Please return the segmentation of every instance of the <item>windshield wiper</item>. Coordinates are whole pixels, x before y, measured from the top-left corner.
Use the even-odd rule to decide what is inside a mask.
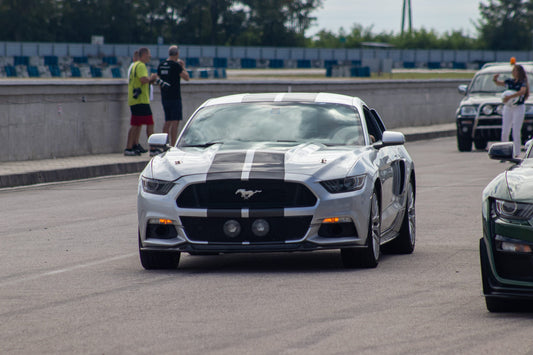
[[[209,142],[201,144],[181,145],[183,146],[180,147],[191,147],[206,148],[216,144],[224,144],[224,142],[220,141],[212,141],[214,142]]]

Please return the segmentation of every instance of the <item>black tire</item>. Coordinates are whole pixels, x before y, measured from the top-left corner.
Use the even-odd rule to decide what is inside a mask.
[[[388,243],[382,246],[383,252],[390,254],[410,254],[415,250],[416,236],[416,221],[415,196],[413,183],[411,180],[407,186],[406,195],[406,203],[404,215],[402,223],[398,237],[397,237]]]
[[[344,268],[376,268],[379,262],[380,248],[381,212],[377,193],[374,191],[371,198],[371,204],[367,240],[365,248],[347,248],[341,249],[341,257]]]
[[[481,138],[477,137],[474,140],[474,145],[477,151],[478,150],[485,150],[487,146],[488,142],[485,138]]]
[[[144,269],[148,270],[169,269],[174,269],[178,268],[181,253],[174,251],[154,251],[142,250],[141,247],[140,236],[139,238],[139,254],[141,263]]]
[[[468,152],[472,151],[472,138],[468,136],[467,136],[457,133],[457,142],[458,150],[462,152]]]

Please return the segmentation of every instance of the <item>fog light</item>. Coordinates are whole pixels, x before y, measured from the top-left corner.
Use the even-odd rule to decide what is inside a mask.
[[[465,126],[463,126],[462,129],[463,132],[466,133],[469,131],[469,128]]]
[[[528,125],[526,129],[527,129],[528,133],[529,132],[533,131],[533,126],[529,125]]]
[[[326,224],[337,223],[348,223],[352,222],[352,219],[348,217],[331,217],[329,218],[324,218],[322,221],[322,223],[328,223]]]
[[[270,227],[267,221],[263,219],[258,219],[253,222],[252,226],[252,230],[253,234],[257,236],[262,237],[266,236],[269,232],[270,231]]]
[[[223,231],[225,235],[231,238],[237,237],[240,233],[241,231],[241,227],[238,221],[234,220],[229,220],[224,223],[223,227]]]
[[[533,249],[531,245],[520,241],[508,238],[496,234],[496,246],[498,251],[516,253],[520,253],[529,254],[533,253]]]

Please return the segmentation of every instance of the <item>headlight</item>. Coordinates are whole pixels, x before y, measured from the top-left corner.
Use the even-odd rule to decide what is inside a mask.
[[[485,115],[491,115],[494,111],[494,107],[491,105],[484,105],[482,108],[482,113]]]
[[[498,115],[502,115],[503,109],[503,105],[501,104],[497,106],[495,110],[495,111]]]
[[[521,203],[510,201],[495,199],[493,203],[493,211],[495,211],[497,216],[505,219],[518,220],[530,220],[533,216],[533,204]]]
[[[525,114],[532,115],[533,115],[533,105],[525,105]]]
[[[141,178],[142,182],[143,191],[148,193],[160,195],[164,195],[168,193],[175,183],[171,182],[162,180],[152,179],[144,177],[143,177]]]
[[[364,185],[365,179],[365,175],[358,175],[360,176],[347,177],[345,178],[329,180],[321,182],[321,184],[328,192],[333,193],[340,193],[354,191],[362,189]]]
[[[462,106],[460,110],[460,114],[463,116],[475,116],[477,112],[477,108],[474,106]]]

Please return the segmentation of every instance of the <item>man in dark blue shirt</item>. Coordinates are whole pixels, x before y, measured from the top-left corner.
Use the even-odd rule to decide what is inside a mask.
[[[161,98],[165,116],[165,123],[163,129],[163,133],[169,134],[170,138],[170,144],[173,145],[176,143],[179,123],[183,118],[182,111],[182,103],[181,96],[180,79],[189,80],[190,78],[188,73],[185,69],[185,64],[183,60],[179,59],[179,47],[174,45],[169,47],[169,57],[164,61],[159,64],[157,71],[158,76],[164,83],[160,84],[161,88]]]

